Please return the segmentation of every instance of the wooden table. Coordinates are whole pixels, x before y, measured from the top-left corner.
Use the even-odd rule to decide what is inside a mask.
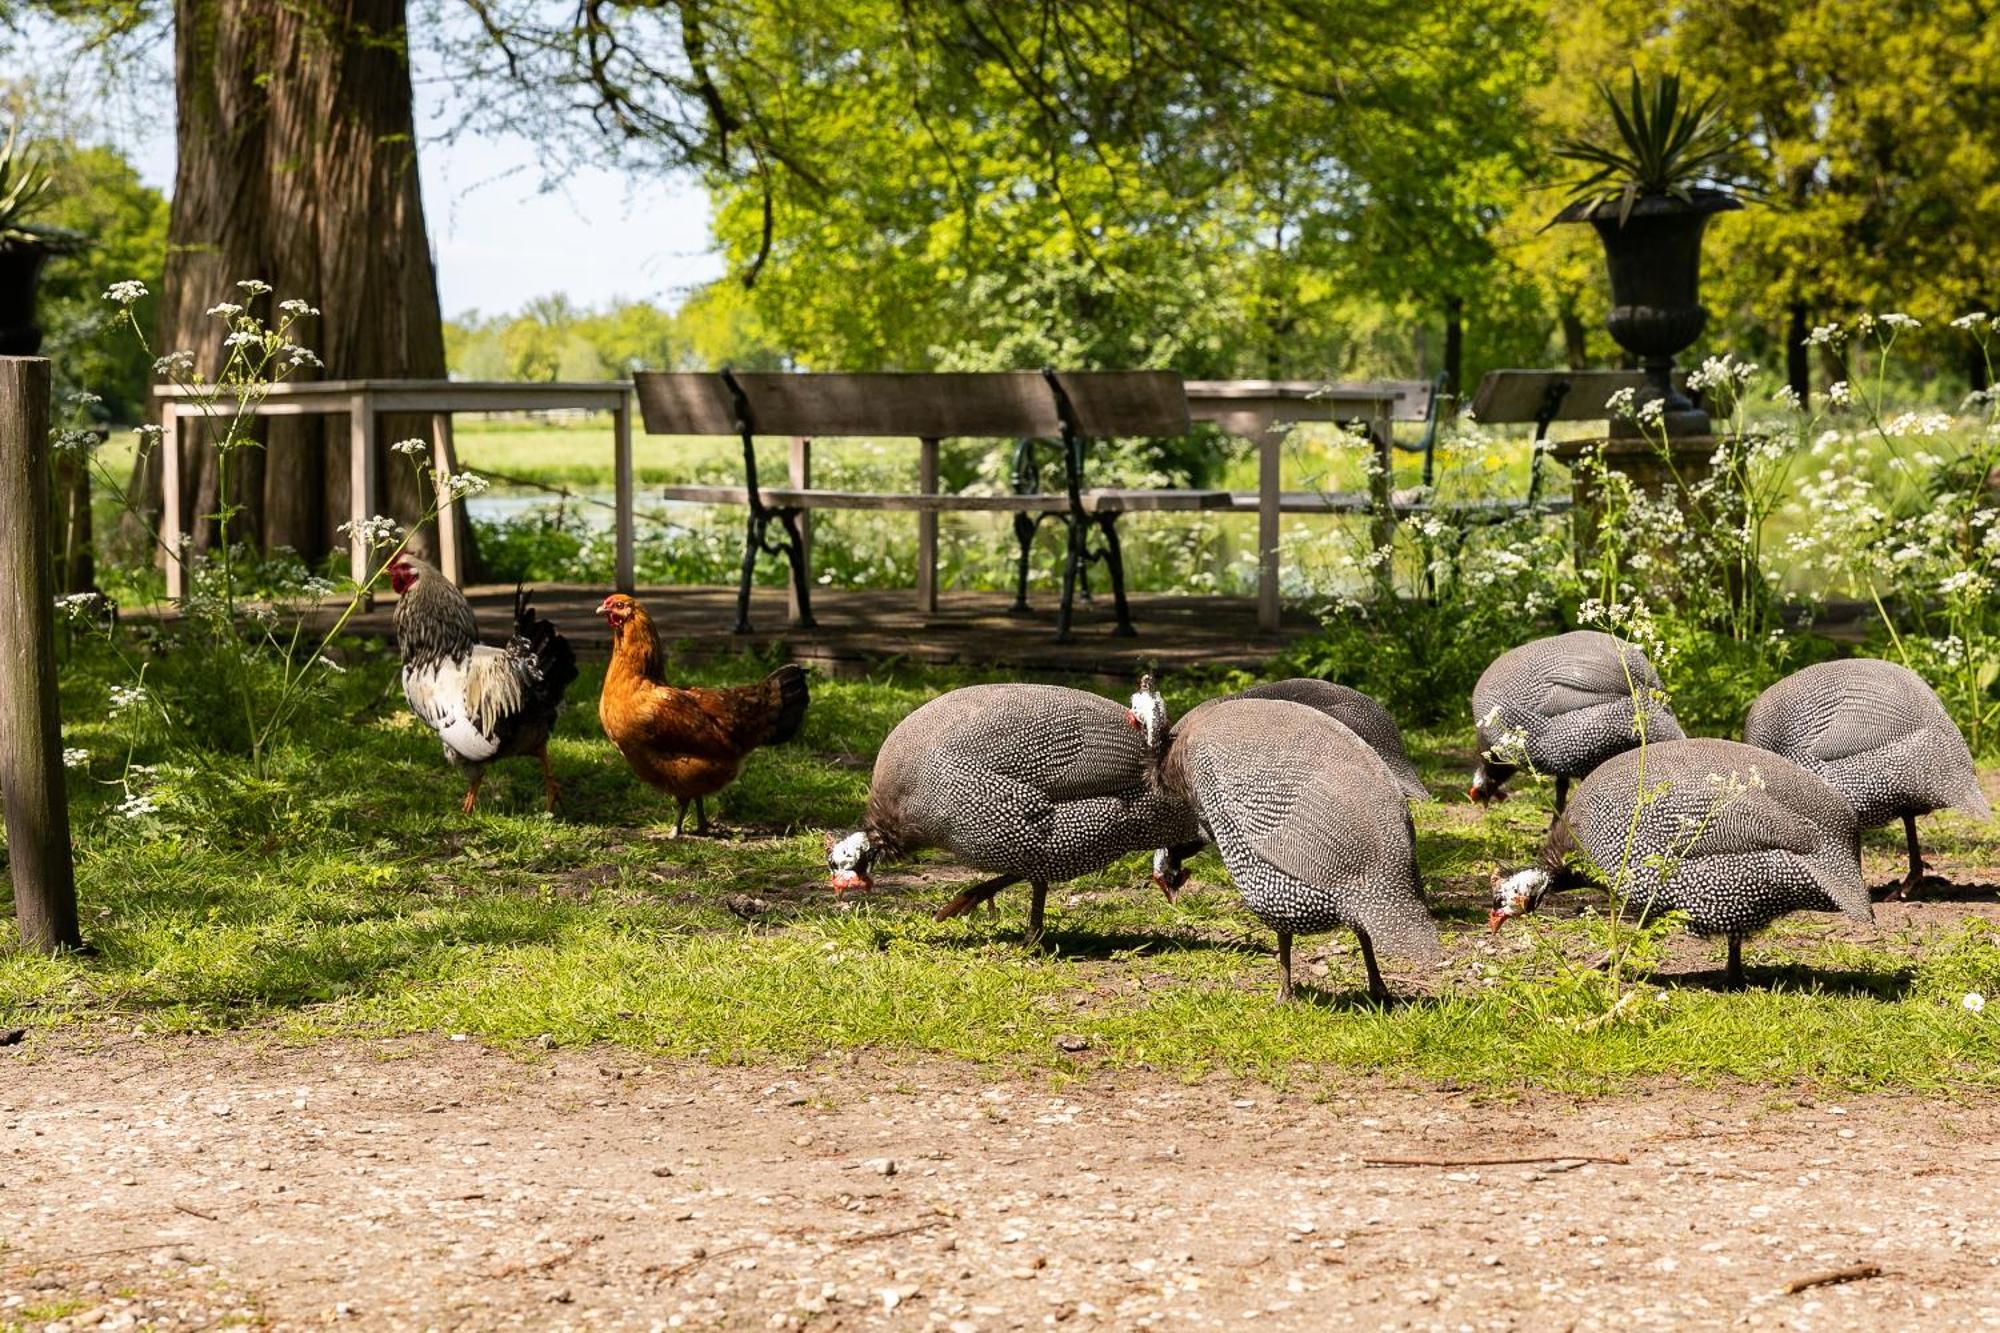
[[[377,417],[385,413],[430,415],[433,466],[445,473],[456,471],[450,421],[457,412],[545,411],[563,409],[609,412],[612,416],[615,501],[615,570],[618,590],[634,591],[633,482],[630,423],[630,382],[509,383],[392,379],[276,383],[246,411],[257,416],[347,415],[350,419],[351,574],[358,585],[367,582],[373,553],[361,529],[377,509]],[[153,392],[161,404],[163,505],[162,532],[168,597],[179,600],[185,591],[182,545],[183,488],[178,444],[180,421],[202,415],[191,394],[174,385],[157,385]],[[446,505],[438,515],[439,567],[455,584],[462,581],[462,555],[455,508]],[[217,411],[231,410],[225,401]]]
[[[1409,393],[1407,387],[1332,382],[1245,380],[1241,381],[1188,381],[1185,385],[1191,417],[1215,423],[1221,430],[1253,441],[1259,449],[1258,522],[1258,626],[1272,632],[1280,626],[1280,520],[1284,499],[1280,478],[1283,438],[1291,424],[1306,422],[1364,423],[1373,444],[1377,463],[1369,490],[1378,511],[1377,524],[1395,522],[1390,510],[1389,457],[1391,424]]]

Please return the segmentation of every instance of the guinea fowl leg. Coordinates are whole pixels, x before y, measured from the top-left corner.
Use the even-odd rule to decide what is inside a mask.
[[[1565,776],[1557,776],[1555,784],[1554,809],[1552,814],[1551,827],[1559,820],[1566,806],[1569,783],[1569,779]]]
[[[1909,863],[1908,872],[1905,878],[1888,896],[1893,900],[1903,901],[1913,898],[1923,883],[1925,868],[1921,853],[1914,815],[1907,813],[1902,816],[1905,829]]]
[[[1044,882],[1034,880],[1031,884],[1032,894],[1029,921],[1025,942],[1031,946],[1038,945],[1042,939],[1045,907],[1048,885]]]
[[[1290,931],[1281,930],[1277,931],[1277,954],[1280,970],[1280,984],[1277,998],[1279,1003],[1289,1003],[1293,998],[1293,991],[1291,961],[1292,936]]]
[[[561,790],[553,775],[552,768],[546,745],[537,750],[545,793],[545,809],[552,813],[562,804]]]
[[[1732,932],[1728,937],[1728,956],[1726,972],[1726,985],[1732,989],[1741,989],[1745,984],[1741,953],[1741,934]]]
[[[474,811],[483,780],[483,771],[475,771],[470,778],[467,791],[462,801],[461,810],[463,814],[469,814]]]
[[[1364,931],[1357,929],[1356,934],[1362,953],[1368,981],[1368,987],[1371,998],[1379,1002],[1388,1002],[1391,996],[1380,972],[1369,935]]]
[[[992,903],[998,892],[1018,881],[1018,876],[1000,875],[968,887],[949,901],[935,913],[934,919],[941,921],[969,913],[982,902]]]

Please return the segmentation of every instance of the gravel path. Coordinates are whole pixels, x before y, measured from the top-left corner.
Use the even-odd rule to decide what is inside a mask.
[[[187,1039],[38,1036],[0,1056],[0,1326],[65,1331],[238,1322],[281,1328],[663,1327],[988,1329],[1184,1327],[1526,1329],[1756,1326],[1810,1328],[2000,1327],[2000,1103],[1863,1097],[1838,1103],[1752,1091],[1663,1089],[1598,1101],[1535,1092],[1512,1099],[1354,1079],[1306,1095],[1217,1079],[1196,1086],[1122,1072],[1068,1084],[934,1061],[826,1060],[795,1068],[644,1065],[629,1052],[508,1053],[454,1041],[330,1042],[291,1048],[264,1036]],[[1372,1166],[1364,1158],[1564,1158],[1508,1165]],[[1861,1265],[1880,1275],[1786,1294],[1788,1283]]]

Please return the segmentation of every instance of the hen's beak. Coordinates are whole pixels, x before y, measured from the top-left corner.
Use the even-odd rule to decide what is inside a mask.
[[[1510,914],[1498,909],[1491,909],[1489,913],[1488,928],[1489,934],[1496,934],[1501,927],[1509,918]]]
[[[612,604],[611,600],[608,596],[596,609],[596,614],[603,615],[608,615],[612,608]]]
[[[872,888],[872,881],[866,876],[854,871],[843,870],[831,872],[829,876],[829,886],[836,895],[849,890],[864,891]]]

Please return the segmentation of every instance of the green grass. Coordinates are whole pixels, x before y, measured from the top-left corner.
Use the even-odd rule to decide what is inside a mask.
[[[1588,918],[1548,914],[1489,947],[1481,933],[1487,869],[1528,855],[1546,811],[1540,798],[1475,815],[1456,797],[1418,809],[1420,856],[1451,942],[1452,964],[1429,983],[1400,977],[1407,1001],[1380,1009],[1361,996],[1358,959],[1345,935],[1305,941],[1300,961],[1309,1001],[1276,1007],[1269,934],[1238,906],[1212,856],[1196,862],[1202,887],[1171,906],[1150,889],[1139,857],[1052,894],[1050,949],[1032,954],[1018,944],[1026,894],[1011,890],[999,916],[935,923],[928,913],[967,872],[933,861],[898,868],[870,898],[835,901],[823,887],[820,830],[849,828],[861,811],[871,754],[898,717],[962,676],[818,680],[801,743],[761,753],[712,807],[727,836],[667,841],[664,800],[634,782],[596,730],[596,669],[579,682],[553,750],[570,802],[562,818],[544,818],[531,762],[496,769],[479,814],[456,813],[461,788],[393,695],[377,697],[393,668],[381,654],[353,653],[339,692],[258,778],[216,755],[160,778],[161,814],[136,822],[113,813],[126,744],[141,762],[188,763],[167,741],[105,714],[107,664],[87,653],[65,664],[67,743],[94,756],[71,783],[89,956],[53,958],[0,950],[0,1025],[133,1027],[192,1033],[249,1027],[303,1039],[335,1034],[460,1033],[501,1041],[605,1042],[673,1055],[740,1061],[855,1048],[949,1056],[1060,1072],[1084,1065],[1145,1066],[1185,1078],[1220,1069],[1280,1082],[1309,1083],[1334,1070],[1371,1070],[1492,1087],[1538,1084],[1602,1091],[1656,1076],[1927,1090],[2000,1082],[2000,1024],[1958,1006],[1966,990],[2000,995],[2000,932],[1980,922],[1863,939],[1802,916],[1752,943],[1753,990],[1738,994],[1673,983],[1633,1021],[1587,1027],[1598,982],[1580,968],[1597,932]],[[1930,827],[1932,854],[1955,867],[2000,862],[1994,832],[1942,817]],[[1419,734],[1414,747],[1440,792],[1460,789],[1466,737]],[[680,674],[700,683],[752,678],[769,664],[746,660]],[[1720,945],[1678,938],[1680,962],[1719,959]],[[732,895],[756,896],[766,909],[747,922],[727,906]],[[1877,879],[1893,857],[1892,839],[1876,835]],[[1087,1052],[1063,1054],[1057,1036],[1087,1037]]]

